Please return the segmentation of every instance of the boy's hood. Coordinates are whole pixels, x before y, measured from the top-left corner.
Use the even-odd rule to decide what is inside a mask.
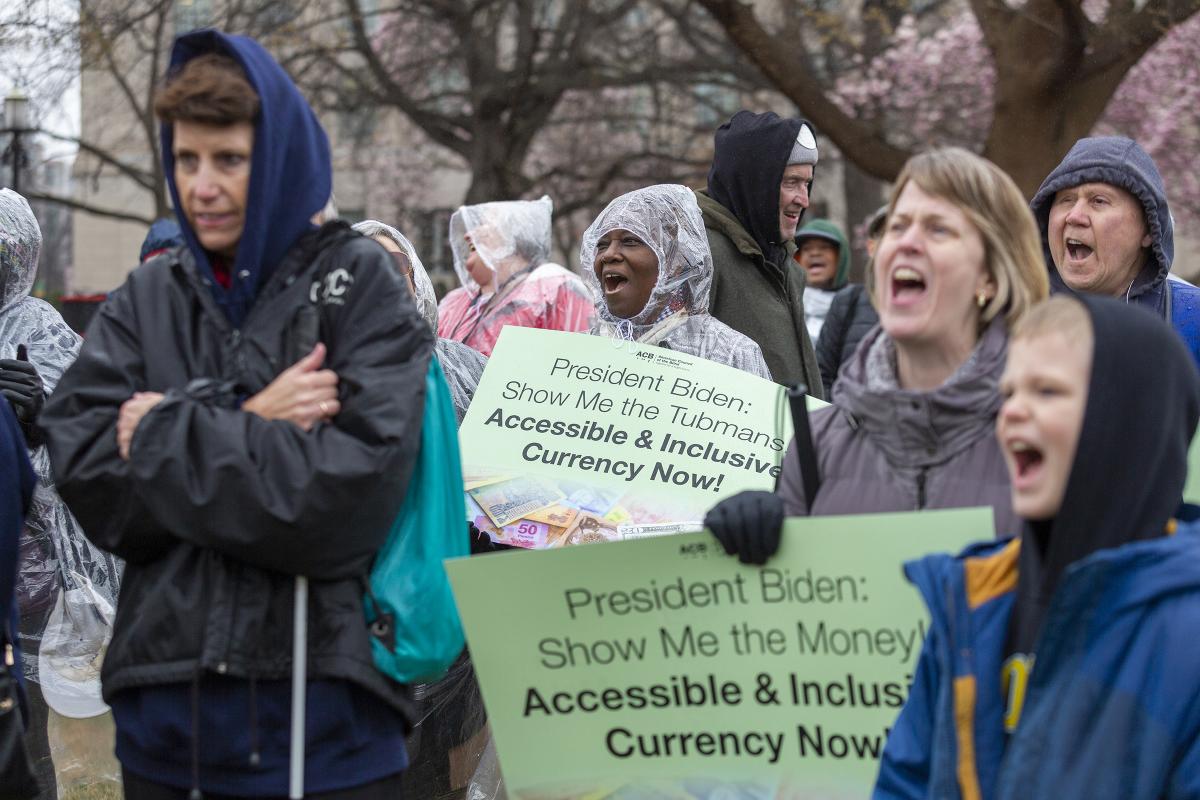
[[[1021,556],[1015,629],[1018,647],[1027,647],[1036,637],[1044,612],[1068,568],[1093,554],[1134,542],[1161,539],[1180,505],[1188,468],[1187,453],[1200,416],[1200,379],[1187,348],[1173,330],[1148,309],[1106,297],[1078,295],[1091,317],[1094,343],[1087,401],[1079,441],[1060,509],[1052,520],[1025,523]]]
[[[850,253],[849,242],[839,226],[827,219],[815,219],[805,225],[797,233],[795,239],[798,248],[804,238],[819,238],[829,241],[838,247],[838,263],[834,283],[832,289],[836,290],[845,286],[848,280],[850,263]]]
[[[286,72],[256,40],[209,29],[186,34],[176,39],[169,65],[173,73],[194,57],[214,52],[228,55],[238,62],[260,99],[260,112],[256,120],[245,224],[231,270],[232,286],[226,291],[215,280],[208,253],[201,247],[183,212],[174,178],[173,129],[168,123],[160,127],[164,171],[184,240],[202,274],[209,279],[215,299],[232,324],[239,328],[265,281],[302,234],[316,229],[310,219],[325,206],[331,193],[332,177],[329,141],[315,115]]]

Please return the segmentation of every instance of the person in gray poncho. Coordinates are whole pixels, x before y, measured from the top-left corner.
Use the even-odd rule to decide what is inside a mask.
[[[692,191],[683,186],[666,184],[647,187],[623,195],[610,202],[583,235],[580,254],[586,280],[594,296],[598,320],[591,333],[668,348],[725,364],[771,380],[771,376],[757,343],[711,316],[707,311],[714,267],[701,214]]]
[[[438,320],[437,300],[431,281],[411,242],[396,228],[375,220],[366,220],[354,225],[353,229],[376,240],[389,252],[414,294],[418,310],[436,334]],[[444,371],[451,393],[458,421],[461,425],[487,361],[486,357],[467,345],[445,338],[437,338],[435,353]]]
[[[486,715],[472,663],[464,653],[440,680],[430,683],[417,684],[412,688],[420,706],[419,720],[407,741],[409,765],[402,779],[402,795],[415,797],[442,796],[463,788],[462,784],[475,768],[488,738],[481,733],[486,721]],[[354,230],[372,238],[387,250],[414,294],[418,311],[436,333],[438,318],[436,296],[430,279],[411,242],[395,228],[375,220],[366,220],[353,226]],[[445,338],[437,338],[435,352],[447,379],[458,420],[461,424],[487,362],[487,357],[463,343]]]
[[[111,628],[119,581],[119,564],[115,558],[93,547],[84,537],[78,525],[55,490],[48,454],[37,426],[40,410],[79,350],[80,339],[50,304],[29,295],[35,280],[42,239],[38,224],[25,198],[7,188],[0,191],[0,393],[11,406],[24,434],[38,482],[21,539],[17,596],[21,611],[20,641],[25,654],[24,673],[31,682],[31,717],[27,740],[45,797],[56,797],[54,770],[46,737],[46,697],[78,701],[96,713],[104,708],[99,700],[98,657]],[[81,676],[80,667],[95,673],[89,681],[68,680],[62,675]]]

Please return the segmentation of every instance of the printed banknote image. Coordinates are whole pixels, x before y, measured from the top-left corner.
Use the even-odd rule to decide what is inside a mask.
[[[465,471],[467,519],[498,543],[529,549],[543,549],[701,530],[706,506],[689,498],[673,498],[647,487],[631,490],[589,484],[574,480],[488,471],[469,467]]]

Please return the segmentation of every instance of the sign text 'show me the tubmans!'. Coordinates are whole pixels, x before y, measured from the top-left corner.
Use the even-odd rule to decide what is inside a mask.
[[[656,347],[614,342],[611,339],[512,327],[503,331],[460,428],[464,473],[469,487],[467,505],[476,524],[489,527],[485,513],[498,510],[472,501],[507,496],[524,487],[515,484],[494,486],[487,494],[477,490],[504,480],[535,479],[539,497],[557,505],[542,516],[539,509],[529,511],[529,517],[511,518],[507,514],[486,513],[494,524],[487,533],[499,541],[541,548],[619,536],[618,526],[693,524],[720,498],[747,489],[770,489],[778,477],[791,426],[779,397],[780,386],[725,365]],[[571,530],[551,531],[541,516],[577,521]],[[529,532],[529,543],[507,542]]]

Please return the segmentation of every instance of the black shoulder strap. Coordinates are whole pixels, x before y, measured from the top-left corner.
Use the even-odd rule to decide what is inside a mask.
[[[820,479],[806,401],[807,387],[801,383],[787,390],[793,422],[794,436],[796,442],[806,505],[811,513],[820,485]]]

